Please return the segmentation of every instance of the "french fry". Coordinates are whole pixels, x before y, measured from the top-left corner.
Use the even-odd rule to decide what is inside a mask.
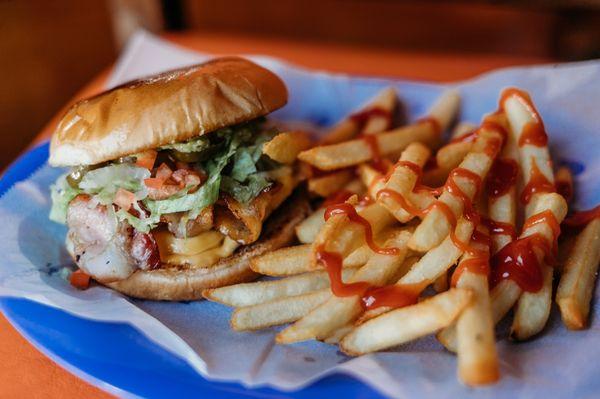
[[[402,264],[397,270],[393,277],[389,281],[396,282],[406,275],[414,265],[415,264],[420,260],[420,256],[413,256],[407,255],[407,257]]]
[[[470,291],[454,288],[448,291],[429,298],[417,304],[388,312],[357,327],[344,337],[340,344],[341,350],[349,355],[356,356],[396,346],[435,332],[451,324],[471,300],[472,295]]]
[[[492,310],[492,316],[495,324],[499,323],[510,310],[518,300],[523,291],[521,289],[517,284],[510,280],[504,280],[497,284],[490,292],[490,298]]]
[[[296,275],[322,269],[324,269],[320,264],[315,268],[310,265],[310,258],[312,249],[310,245],[306,244],[282,248],[251,259],[250,264],[251,269],[256,272],[267,276],[280,277]],[[364,265],[373,252],[365,245],[358,248],[343,260],[343,268],[355,268]]]
[[[372,160],[374,156],[372,149],[366,141],[362,139],[356,139],[332,145],[314,147],[299,154],[299,159],[312,165],[322,170],[334,170],[357,165]],[[417,123],[378,134],[375,140],[376,144],[380,150],[380,155],[385,156],[402,151],[412,142],[421,142],[430,146],[434,146],[438,139],[438,133],[430,123],[426,122],[417,122]]]
[[[254,258],[250,260],[250,266],[252,270],[263,275],[274,276],[287,276],[302,273],[309,271],[309,259],[311,251],[311,244],[305,244],[303,245],[285,247],[274,251],[268,252],[263,255]]]
[[[378,108],[387,111],[390,115],[390,117],[379,116],[375,115],[370,117],[365,124],[362,130],[361,134],[376,134],[389,129],[393,111],[394,111],[397,106],[398,99],[395,88],[390,87],[381,91],[373,100],[370,108]]]
[[[207,289],[203,291],[203,296],[207,299],[233,307],[241,307],[264,303],[277,299],[285,297],[295,296],[329,287],[330,282],[327,272],[323,271],[316,271],[302,274],[277,280],[237,284],[211,289]],[[357,270],[346,268],[342,272],[342,278],[345,280],[349,277]]]
[[[348,324],[335,330],[331,335],[324,339],[323,338],[323,342],[330,344],[336,345],[340,343],[340,342],[343,338],[345,336],[354,328],[354,324]]]
[[[430,146],[436,146],[440,139],[437,124],[444,130],[455,116],[460,100],[457,93],[453,91],[445,93],[434,105],[429,112],[429,118],[435,120],[436,124],[431,123],[428,119],[422,120],[408,126],[381,133],[376,135],[374,141],[379,150],[379,155],[384,156],[400,152],[413,142],[420,142]],[[298,158],[322,170],[333,170],[356,165],[369,161],[377,156],[368,142],[362,139],[356,139],[336,144],[316,147],[299,154]]]
[[[316,194],[322,197],[327,197],[339,191],[344,188],[344,186],[354,179],[355,175],[353,170],[347,169],[341,169],[343,170],[334,171],[318,177],[312,177],[308,179],[308,188],[309,192]]]
[[[544,282],[542,288],[537,292],[523,292],[519,298],[515,311],[510,333],[510,338],[514,340],[520,341],[528,339],[541,332],[545,326],[550,314],[552,299],[552,285],[553,269],[549,266],[541,262],[540,265],[542,269],[543,278]]]
[[[554,175],[552,169],[552,163],[547,145],[532,144],[526,141],[521,143],[521,139],[526,130],[531,130],[526,126],[541,123],[528,95],[513,91],[513,95],[503,96],[501,105],[504,109],[516,142],[521,144],[518,148],[521,170],[524,177],[525,185],[529,183],[536,169],[544,176],[549,184],[554,185]],[[519,299],[512,328],[511,335],[514,339],[526,339],[542,330],[549,315],[549,310],[551,306],[552,278],[552,269],[544,267],[544,287],[537,293],[524,292]],[[534,214],[533,209],[537,208],[537,204],[541,199],[543,192],[537,192],[532,194],[530,199],[525,208],[525,217],[528,218]]]
[[[360,127],[356,121],[351,118],[345,118],[324,135],[324,137],[319,141],[319,145],[326,145],[333,144],[349,140],[362,132],[358,131]],[[358,111],[359,113],[373,108],[379,108],[391,113],[397,105],[397,96],[395,90],[391,87],[383,90]],[[368,120],[363,128],[363,133],[368,134],[378,133],[388,128],[388,119],[379,117],[373,117]]]
[[[465,157],[470,151],[473,145],[473,142],[460,142],[451,142],[440,148],[436,154],[436,161],[438,168],[444,169],[448,173],[453,169],[459,166]]]
[[[420,197],[419,194],[414,193],[413,190],[419,179],[419,174],[405,164],[407,163],[414,164],[422,169],[430,155],[430,150],[422,144],[418,143],[412,143],[401,153],[400,162],[395,165],[392,170],[387,181],[381,181],[382,190],[392,190],[408,200],[415,199],[411,197]],[[401,205],[391,197],[380,194],[381,190],[374,192],[372,191],[379,189],[372,184],[369,187],[371,196],[374,198],[393,214],[396,219],[403,223],[409,221],[413,216],[411,213],[403,209]],[[434,198],[431,199],[425,203],[419,203],[414,206],[420,207],[423,206],[428,206]]]
[[[442,243],[435,248],[429,251],[416,263],[412,267],[396,284],[400,286],[420,286],[423,290],[430,284],[434,282],[440,275],[444,273],[453,265],[454,265],[462,254],[462,250],[455,246],[449,235]],[[455,230],[457,238],[464,242],[468,242],[473,232],[474,228],[474,224],[461,217],[458,222]],[[357,322],[362,323],[366,321],[390,310],[390,307],[382,306],[365,312]]]
[[[455,323],[447,327],[437,335],[439,341],[443,343],[449,350],[458,352],[458,376],[467,385],[474,386],[495,382],[499,377],[498,361],[495,344],[494,325],[492,318],[487,275],[476,273],[467,268],[460,271],[466,262],[470,262],[476,256],[465,252],[457,269],[460,273],[455,287],[470,290],[473,295],[473,300],[463,311]],[[489,252],[489,245],[472,241],[471,245],[476,246],[479,250]],[[489,233],[487,228],[481,225],[477,228],[483,235]]]
[[[492,290],[490,295],[492,303],[492,310],[494,322],[498,322],[514,304],[518,300],[522,293],[521,289],[513,280],[506,279],[499,282]],[[542,193],[537,195],[536,207],[531,210],[533,215],[546,211],[552,212],[558,223],[561,223],[567,212],[567,204],[563,197],[555,193]],[[520,238],[524,238],[537,233],[541,235],[547,240],[553,240],[553,235],[551,227],[546,223],[539,223],[530,227],[522,232]],[[543,254],[536,253],[539,262],[543,261]],[[518,332],[514,332],[514,337],[524,337]]]
[[[574,330],[583,329],[587,325],[591,299],[600,260],[600,219],[594,219],[580,232],[575,240],[574,245],[565,264],[558,287],[556,299],[560,309],[562,320],[568,328]]]
[[[275,340],[279,343],[292,343],[315,338],[324,339],[328,337],[336,330],[352,322],[363,312],[360,295],[344,297],[333,296],[301,319],[278,334]],[[399,249],[399,253],[395,255],[374,254],[369,260],[366,265],[360,268],[355,274],[350,277],[349,282],[367,282],[376,286],[386,284],[403,262],[407,251],[407,243],[411,232],[399,230],[395,235],[386,241],[386,247],[395,247]]]
[[[546,179],[550,183],[554,183],[554,176],[552,168],[552,163],[547,145],[539,146],[525,143],[518,146],[519,157],[522,175],[526,185],[529,181],[535,165]],[[501,104],[504,108],[510,127],[511,134],[514,135],[515,142],[518,144],[527,124],[540,122],[527,103],[530,99],[516,94],[503,99],[503,103]],[[541,194],[534,194],[526,207],[525,214],[526,218],[532,215],[532,209],[536,208],[536,198]]]
[[[232,329],[236,331],[247,331],[256,330],[292,322],[299,319],[308,313],[331,296],[329,288],[293,297],[286,297],[265,303],[240,308],[235,310],[232,315],[231,324]]]
[[[435,187],[443,185],[452,169],[456,168],[470,150],[472,146],[472,140],[451,142],[440,148],[436,154],[435,163],[435,167],[425,170],[422,179],[424,184]],[[476,126],[467,122],[460,122],[452,131],[451,139],[458,138],[475,130]]]
[[[263,154],[267,155],[271,159],[284,164],[293,164],[296,160],[299,153],[311,147],[312,141],[307,133],[298,131],[292,132],[283,132],[278,134],[269,141],[264,144],[262,150]]]
[[[336,252],[344,258],[361,246],[365,244],[365,231],[364,227],[351,221],[347,215],[343,214],[337,214],[329,218],[319,232],[312,245],[311,265],[316,268],[317,262],[317,248],[323,246],[328,251]],[[373,203],[363,207],[357,211],[358,216],[364,218],[371,226],[373,235],[376,236],[384,229],[392,224],[395,220],[387,210],[377,203]],[[356,197],[349,199],[348,203],[356,203]]]
[[[325,225],[324,214],[325,209],[322,207],[314,211],[314,212],[296,226],[296,234],[300,243],[313,243],[322,226]],[[343,190],[360,195],[364,195],[366,188],[359,179],[355,179],[347,183],[343,188]]]
[[[450,139],[456,139],[475,130],[477,127],[477,125],[470,122],[464,121],[460,121],[462,122],[457,123],[451,134]]]
[[[491,314],[487,276],[465,271],[460,277],[457,283],[458,288],[469,289],[473,294],[473,301],[463,310],[456,323],[458,366],[458,376],[466,384],[472,386],[487,384],[497,381],[499,377],[499,372],[497,354],[495,343],[494,326]]]
[[[380,191],[386,188],[386,183],[383,175],[372,167],[367,164],[363,164],[358,167],[358,173],[362,181],[368,188],[368,192],[371,198],[376,199]],[[411,187],[404,196],[409,203],[420,209],[425,209],[435,201],[435,197],[431,194],[427,192],[422,191],[414,192]],[[396,211],[392,213],[391,209],[387,208],[397,219],[406,219],[407,222],[412,216],[405,211],[400,205],[390,201],[389,206]],[[398,167],[398,173],[402,174],[404,167]],[[395,184],[396,178],[391,184]],[[405,181],[401,185],[406,186]],[[414,175],[413,171],[409,172]]]
[[[516,182],[509,187],[507,192],[497,197],[489,196],[488,203],[488,209],[489,217],[492,221],[506,224],[515,229],[517,213]],[[518,166],[518,150],[514,134],[509,134],[506,140],[503,150],[498,160],[506,163],[515,162]],[[491,252],[495,253],[509,243],[514,238],[509,234],[493,234],[491,237],[492,245]],[[499,114],[495,114],[494,119],[508,129],[510,129],[504,113]]]
[[[451,227],[449,220],[443,212],[436,208],[427,213],[417,228],[409,244],[410,248],[416,251],[424,252],[436,246],[449,234]],[[497,130],[485,127],[484,125],[474,143],[471,151],[460,164],[460,168],[470,171],[484,180],[491,166],[494,159],[490,154],[486,153],[486,148],[499,140],[503,139],[501,134]],[[450,191],[449,187],[445,187],[444,191],[438,200],[448,206],[453,213],[458,218],[463,213],[464,207],[463,201]],[[473,181],[460,176],[453,177],[456,184],[462,192],[472,200],[473,200],[478,187]]]
[[[295,229],[297,237],[300,243],[307,244],[313,243],[315,239],[320,230],[325,223],[324,216],[325,210],[324,208],[320,208],[316,210],[305,219],[297,225]]]
[[[436,120],[439,125],[440,129],[439,133],[441,133],[448,129],[448,128],[455,118],[458,112],[460,105],[460,100],[461,102],[459,91],[455,89],[450,89],[443,92],[434,103],[428,111],[428,116]]]

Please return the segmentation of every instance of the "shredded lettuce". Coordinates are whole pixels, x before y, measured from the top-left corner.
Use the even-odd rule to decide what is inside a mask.
[[[128,163],[114,163],[86,172],[76,188],[71,187],[63,175],[52,188],[53,205],[50,219],[65,223],[68,204],[77,194],[84,193],[90,195],[103,205],[109,205],[113,203],[116,192],[120,188],[133,192],[145,209],[144,212],[137,203],[133,205],[140,217],[121,209],[114,213],[119,220],[125,220],[138,231],[147,232],[154,228],[160,221],[161,215],[179,212],[187,212],[187,216],[194,218],[206,207],[213,204],[218,200],[220,192],[225,192],[241,203],[247,203],[272,184],[272,180],[269,171],[280,166],[262,155],[262,146],[276,134],[274,130],[261,131],[259,123],[255,121],[239,126],[221,129],[208,135],[182,143],[172,144],[159,148],[165,151],[173,150],[184,153],[193,153],[202,152],[209,155],[206,159],[190,165],[208,174],[208,179],[196,191],[190,192],[191,187],[186,187],[169,198],[161,200],[151,200],[143,180],[152,176],[149,170]]]
[[[129,164],[113,164],[104,167],[92,170],[86,173],[79,184],[79,188],[84,192],[95,196],[102,204],[107,205],[112,203],[118,189],[122,188],[135,194],[138,200],[144,199],[147,195],[147,190],[144,184],[144,179],[149,178],[151,174],[149,170]]]
[[[66,223],[67,211],[69,203],[82,191],[74,188],[69,185],[66,179],[67,174],[64,174],[57,179],[55,183],[51,187],[51,198],[52,204],[49,217],[51,220],[60,223]]]

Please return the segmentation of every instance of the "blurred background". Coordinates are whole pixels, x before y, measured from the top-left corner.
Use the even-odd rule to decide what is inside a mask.
[[[136,29],[143,28],[161,35],[180,44],[215,53],[261,53],[282,57],[298,64],[336,71],[436,80],[462,79],[501,66],[593,59],[600,57],[600,0],[495,1],[301,0],[117,0],[91,1],[63,0],[39,0],[19,1],[1,0],[0,5],[0,75],[3,81],[0,87],[0,171],[23,150],[41,129],[88,81],[110,67],[127,39]]]

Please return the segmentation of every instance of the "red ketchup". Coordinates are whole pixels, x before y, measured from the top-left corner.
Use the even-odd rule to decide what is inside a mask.
[[[515,160],[504,158],[497,158],[491,168],[487,178],[487,184],[486,184],[488,195],[493,199],[498,198],[508,193],[511,188],[515,185],[518,172],[518,166]]]
[[[536,249],[543,254],[543,260],[549,264],[553,264],[556,251],[558,237],[560,233],[560,226],[551,211],[544,211],[529,218],[525,223],[522,230],[524,231],[539,223],[547,223],[552,230],[553,238],[551,243],[543,236],[539,233],[535,233],[529,236],[518,239],[509,243],[492,257],[492,275],[491,284],[494,285],[505,279],[510,279],[517,283],[522,290],[529,292],[537,292],[543,287],[543,276],[540,261],[536,253]]]
[[[532,167],[530,177],[528,182],[523,189],[520,199],[521,203],[525,205],[529,203],[534,194],[541,193],[549,193],[557,191],[555,187],[546,177],[539,169],[535,160],[532,160]]]

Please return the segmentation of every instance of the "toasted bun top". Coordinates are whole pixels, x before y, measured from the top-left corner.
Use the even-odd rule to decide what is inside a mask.
[[[167,72],[148,78],[127,83],[91,98],[79,102],[70,108],[59,124],[51,140],[49,163],[54,166],[70,166],[95,164],[165,145],[186,140],[218,129],[247,121],[267,114],[285,105],[287,101],[287,90],[283,82],[272,72],[238,56],[215,59],[206,63]]]

